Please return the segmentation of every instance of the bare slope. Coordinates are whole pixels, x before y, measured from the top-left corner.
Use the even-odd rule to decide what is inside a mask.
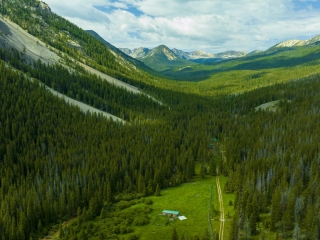
[[[47,47],[45,43],[31,35],[25,31],[20,27],[7,19],[0,18],[0,29],[1,33],[0,40],[0,46],[7,47],[13,47],[19,51],[24,53],[33,60],[41,59],[41,61],[47,63],[51,64],[58,63],[61,59],[56,53],[52,51]],[[121,81],[81,63],[81,65],[88,71],[99,76],[109,82],[117,86],[122,87],[131,92],[136,93],[141,93],[141,91],[137,88]],[[58,52],[57,50],[54,51]]]
[[[68,97],[62,94],[61,94],[54,90],[48,87],[46,87],[52,94],[58,97],[63,99],[68,103],[72,105],[78,106],[80,109],[82,111],[86,113],[89,111],[91,113],[101,114],[105,117],[110,118],[115,121],[119,121],[120,122],[125,123],[125,121],[113,115],[100,110],[83,103]]]
[[[36,61],[39,59],[44,63],[49,64],[62,63],[61,59],[54,51],[58,52],[58,51],[48,47],[42,41],[28,33],[19,26],[7,19],[0,17],[0,47],[7,48],[14,48],[23,53],[25,56],[27,62]],[[77,62],[89,72],[96,75],[109,82],[116,86],[121,87],[125,89],[130,92],[137,94],[143,94],[139,89],[133,86],[123,82],[110,76],[106,74],[96,70],[84,64]],[[115,116],[105,112],[103,112],[88,105],[72,99],[49,88],[50,91],[59,97],[62,97],[70,103],[79,106],[81,110],[85,111],[89,110],[91,112],[102,113],[105,117],[110,117],[114,120],[124,121],[119,118]],[[161,104],[160,102],[149,96],[153,100]]]
[[[26,60],[36,60],[41,59],[42,62],[52,64],[59,62],[60,58],[57,54],[49,50],[43,42],[33,36],[29,34],[25,31],[19,26],[12,22],[7,19],[0,17],[0,46],[5,48],[12,47],[25,54],[29,59]]]

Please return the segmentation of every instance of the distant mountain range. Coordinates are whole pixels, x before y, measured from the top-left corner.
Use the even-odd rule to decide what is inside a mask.
[[[134,58],[143,58],[145,57],[151,52],[155,49],[159,48],[159,47],[163,46],[168,49],[176,55],[176,57],[180,58],[184,60],[191,60],[205,58],[224,58],[222,59],[229,58],[235,58],[244,56],[248,53],[244,52],[236,51],[228,51],[216,54],[209,53],[202,51],[198,50],[191,52],[186,52],[175,48],[171,49],[164,45],[161,45],[153,49],[145,48],[144,47],[136,48],[132,50],[128,48],[119,48],[121,51]]]
[[[186,60],[180,57],[165,45],[161,45],[157,47],[152,49],[144,48],[138,48],[133,50],[127,49],[119,49],[121,50],[130,56],[134,57],[139,60],[143,62],[144,64],[157,71],[161,72],[170,69],[178,67],[183,67],[196,64],[196,63]]]
[[[225,59],[241,57],[246,56],[247,52],[232,51],[228,51],[221,53],[215,54],[209,53],[202,51],[185,52],[176,48],[170,49],[166,45],[161,45],[152,49],[142,47],[138,48],[132,50],[128,48],[119,48],[122,52],[145,63],[148,66],[158,71],[163,71],[172,68],[179,67],[183,67],[197,63],[206,63],[213,62]]]
[[[164,45],[158,46],[152,49],[141,47],[133,49],[125,48],[118,48],[118,49],[103,39],[96,33],[92,31],[86,31],[104,43],[109,49],[128,61],[129,61],[143,69],[148,71],[148,67],[159,72],[166,72],[168,69],[181,68],[193,65],[206,63],[206,64],[228,59],[265,54],[277,51],[284,48],[320,44],[320,35],[319,35],[307,40],[290,40],[278,43],[265,51],[257,50],[248,53],[240,51],[234,51],[232,50],[214,54],[198,50],[190,52],[186,52],[175,48],[171,49]]]
[[[187,62],[179,62],[183,65],[190,63],[190,61],[198,63],[210,63],[222,60],[247,56],[252,56],[252,55],[268,53],[275,51],[277,51],[282,48],[302,46],[320,44],[320,35],[319,35],[307,40],[290,40],[278,43],[265,51],[257,50],[248,53],[240,51],[235,51],[231,50],[220,53],[215,54],[202,51],[198,50],[190,52],[186,52],[175,48],[171,49],[164,45],[161,45],[155,48],[151,49],[143,47],[133,49],[125,48],[119,48],[119,50],[133,58],[138,59],[143,62],[148,66],[154,69],[157,68],[149,62],[156,62],[159,64],[160,59],[155,60],[151,60],[151,58],[158,58],[158,54],[162,51],[158,49],[163,49],[163,54],[167,56],[167,59],[160,57],[163,61],[170,61],[167,63],[172,63],[172,61],[182,60],[186,60]],[[178,64],[172,64],[175,66]]]

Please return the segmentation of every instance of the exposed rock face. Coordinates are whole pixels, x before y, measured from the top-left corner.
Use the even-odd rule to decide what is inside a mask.
[[[246,56],[247,54],[246,52],[236,51],[235,51],[232,50],[228,51],[216,54],[215,57],[222,58],[236,58]]]
[[[172,51],[167,47],[165,45],[161,45],[151,50],[148,54],[141,58],[148,57],[150,57],[155,55],[159,55],[160,54],[164,56],[170,61],[174,60],[178,58],[173,51]]]
[[[160,50],[164,52],[162,53],[167,56],[168,60],[173,60],[179,58],[185,60],[203,59],[208,58],[233,58],[242,57],[246,55],[248,53],[244,52],[234,51],[227,51],[222,53],[214,54],[198,50],[191,52],[185,52],[181,50],[173,48],[174,49],[170,49],[164,45],[161,45],[151,50],[147,48],[142,47],[131,50],[127,48],[119,48],[121,51],[134,58],[143,58],[149,56],[151,56]]]
[[[305,41],[305,45],[312,45],[320,42],[320,35],[318,35],[310,39]]]
[[[70,40],[68,40],[68,42],[69,46],[70,46],[76,49],[81,49],[81,48],[80,44],[74,41]]]
[[[43,14],[50,15],[52,13],[50,7],[45,3],[41,1],[40,0],[39,5],[36,9],[38,11]]]
[[[300,40],[291,40],[287,41],[279,43],[273,47],[279,48],[284,47],[286,47],[300,46],[304,45],[304,42],[306,41]]]
[[[187,53],[181,50],[174,48],[171,50],[179,57],[183,59],[188,60],[192,58],[190,56],[189,53]]]
[[[134,58],[140,58],[146,56],[150,51],[150,49],[142,47],[135,49],[131,52],[133,53],[130,55]]]
[[[191,52],[185,52],[181,50],[175,49],[175,48],[171,50],[179,57],[186,60],[194,59],[205,58],[214,58],[215,56],[215,54],[207,53],[203,51],[198,50]]]
[[[134,58],[142,58],[146,56],[150,51],[150,49],[142,47],[138,48],[136,48],[132,50],[131,50],[128,48],[119,48],[119,50],[128,55]]]
[[[189,56],[193,59],[204,58],[214,58],[215,56],[215,54],[207,53],[203,51],[195,50],[197,51],[194,51],[190,53],[189,52]]]
[[[310,39],[306,40],[290,40],[279,43],[275,45],[266,51],[275,50],[278,48],[290,47],[301,46],[305,46],[309,45],[318,44],[320,41],[320,35],[318,35]]]
[[[128,55],[131,56],[132,50],[131,50],[128,48],[118,48],[119,50]]]

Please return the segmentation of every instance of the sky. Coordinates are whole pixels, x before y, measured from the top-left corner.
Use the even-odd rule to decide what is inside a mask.
[[[175,48],[185,51],[199,50],[211,53],[216,53],[231,50],[250,52],[254,50],[265,50],[280,42],[293,39],[306,40],[320,34],[320,0],[68,0],[64,1],[58,0],[42,0],[49,5],[52,11],[70,21],[85,30],[93,30],[110,43],[119,48],[128,48],[132,49],[140,47],[154,48],[162,43],[170,48]]]

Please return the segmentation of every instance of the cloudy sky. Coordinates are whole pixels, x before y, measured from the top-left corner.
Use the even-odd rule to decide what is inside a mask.
[[[117,47],[126,47],[131,49],[144,46],[151,48],[164,44],[171,48],[175,48],[187,51],[200,50],[212,53],[216,53],[228,50],[236,50],[241,51],[264,50],[279,42],[291,39],[308,39],[320,34],[320,0],[68,0],[64,1],[58,0],[43,0],[50,5],[52,11],[64,17],[85,30],[90,29],[95,31],[106,40]]]

